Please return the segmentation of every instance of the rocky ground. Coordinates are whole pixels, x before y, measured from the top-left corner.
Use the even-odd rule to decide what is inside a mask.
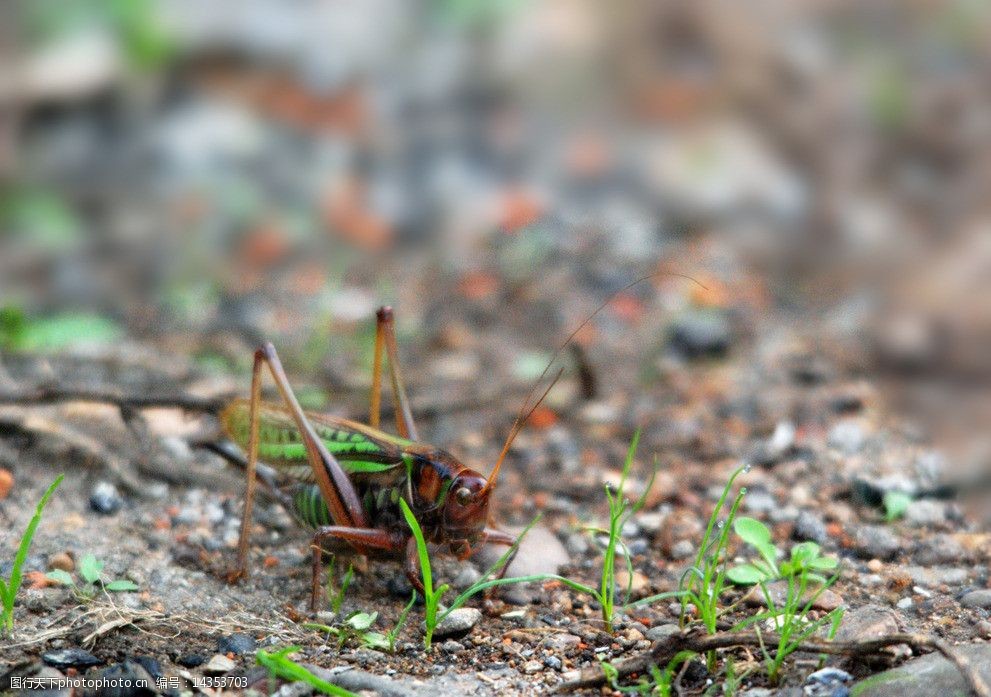
[[[846,641],[909,631],[960,645],[975,666],[991,666],[991,591],[987,590],[989,541],[978,500],[957,489],[944,455],[892,405],[885,381],[844,364],[843,353],[796,342],[786,329],[747,337],[717,303],[665,323],[659,353],[637,363],[625,338],[654,332],[642,295],[628,294],[609,305],[599,326],[625,328],[626,333],[599,332],[582,362],[566,357],[567,373],[514,446],[497,494],[497,520],[518,530],[540,512],[542,520],[526,539],[510,573],[557,573],[595,586],[602,563],[607,509],[602,483],[617,483],[626,448],[637,425],[644,430],[627,493],[646,502],[622,529],[634,574],[619,572],[635,598],[675,590],[697,551],[705,523],[733,471],[747,463],[741,513],[767,522],[779,549],[809,539],[840,560],[839,580],[816,601],[811,616],[846,607],[837,639]],[[639,655],[679,623],[680,605],[667,600],[632,608],[607,633],[594,600],[554,582],[505,588],[469,602],[463,626],[439,633],[432,651],[422,648],[422,606],[415,607],[391,654],[305,628],[310,570],[307,535],[274,503],[263,502],[255,517],[252,578],[236,586],[225,583],[238,533],[242,486],[237,469],[195,443],[217,435],[211,414],[166,407],[147,409],[127,428],[116,406],[81,401],[3,406],[3,465],[14,483],[2,503],[2,575],[9,575],[13,550],[40,494],[60,471],[67,476],[48,506],[24,568],[28,573],[15,613],[15,632],[3,640],[1,691],[23,676],[100,675],[178,679],[168,691],[209,691],[217,678],[246,678],[234,685],[263,691],[278,687],[255,662],[256,650],[299,645],[296,661],[332,673],[330,679],[348,688],[382,694],[537,694],[553,689],[572,671]],[[711,674],[699,658],[687,662],[676,677],[680,694],[721,694],[728,689],[725,659],[732,658],[740,695],[951,694],[965,685],[959,672],[935,654],[918,659],[903,645],[863,659],[831,658],[822,674],[818,656],[797,653],[786,662],[781,684],[769,686],[757,650],[721,650],[719,669]],[[497,381],[491,376],[467,394],[469,405],[429,386],[456,383],[494,355],[494,366],[511,366],[516,354],[463,335],[453,323],[442,328],[446,343],[413,348],[411,358],[431,367],[412,382],[424,434],[486,472],[527,384],[506,372],[507,389],[494,400],[484,395]],[[10,395],[36,384],[114,389],[118,394],[195,396],[208,409],[212,398],[244,390],[248,376],[219,376],[162,356],[152,345],[128,344],[114,356],[39,359],[29,355],[5,357]],[[336,618],[324,610],[316,620],[331,625],[357,611],[377,612],[374,630],[392,629],[411,591],[396,560],[342,557],[358,569]],[[465,563],[436,554],[438,577],[459,589],[471,584],[493,555]],[[130,579],[138,591],[111,593],[83,585],[78,572],[87,553],[104,562],[103,580]],[[725,627],[759,611],[740,588],[724,594]],[[881,498],[887,490],[908,493],[911,500],[901,516],[886,522]],[[57,568],[76,575],[76,589],[50,583],[42,573]],[[304,695],[308,685],[281,686],[282,695]],[[734,541],[731,556],[750,559],[748,548]],[[512,332],[508,322],[492,327],[491,333]],[[653,461],[658,476],[644,493]],[[343,400],[360,406],[360,390]],[[642,373],[622,368],[622,356]]]

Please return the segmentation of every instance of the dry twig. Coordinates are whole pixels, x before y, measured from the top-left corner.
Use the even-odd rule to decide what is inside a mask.
[[[813,640],[802,642],[796,650],[813,653],[852,656],[862,656],[876,654],[888,646],[905,645],[917,650],[935,650],[944,656],[958,668],[975,697],[991,697],[991,689],[976,669],[962,654],[954,651],[945,641],[929,636],[907,633],[898,633],[876,638],[850,642]],[[614,664],[619,676],[646,672],[651,665],[666,665],[678,652],[687,650],[702,653],[713,650],[737,647],[760,647],[762,638],[765,645],[777,643],[776,635],[759,635],[755,632],[723,632],[711,635],[692,632],[672,635],[656,642],[649,651]],[[554,690],[560,692],[600,685],[606,683],[606,677],[600,667],[596,666],[564,674],[565,681]]]

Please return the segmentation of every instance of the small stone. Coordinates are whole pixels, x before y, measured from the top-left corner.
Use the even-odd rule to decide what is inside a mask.
[[[544,658],[544,665],[549,668],[553,670],[558,671],[562,670],[563,665],[561,659],[556,656],[551,655]]]
[[[674,635],[680,635],[682,632],[681,628],[676,624],[662,624],[649,628],[646,632],[646,638],[652,641],[658,641],[666,639]]]
[[[634,594],[640,593],[647,588],[649,581],[647,577],[641,572],[634,570],[632,578],[626,568],[622,568],[615,572],[615,579],[618,588],[622,589],[625,594],[628,587],[630,592]]]
[[[481,619],[482,615],[481,611],[476,608],[457,608],[445,617],[443,621],[439,623],[435,630],[434,635],[437,639],[441,639],[449,637],[457,637],[466,635]]]
[[[967,560],[970,554],[952,535],[938,534],[921,541],[918,545],[915,552],[915,561],[924,566],[932,566],[940,564],[952,564]]]
[[[458,653],[464,650],[464,646],[456,640],[448,639],[440,645],[442,652],[449,654],[453,654]]]
[[[866,565],[868,570],[874,573],[878,573],[882,571],[885,565],[878,559],[871,559]]]
[[[675,560],[686,559],[695,555],[696,548],[694,543],[690,540],[682,540],[675,543],[670,550],[670,556]]]
[[[991,589],[981,589],[972,591],[966,594],[960,599],[960,603],[963,607],[974,608],[980,608],[991,609]]]
[[[89,503],[92,510],[103,515],[111,515],[119,511],[123,504],[123,499],[115,486],[107,481],[101,481],[96,483],[90,495]]]
[[[530,675],[540,672],[544,669],[544,664],[539,661],[534,660],[530,660],[524,664],[522,669],[525,674]]]
[[[801,541],[812,541],[822,545],[830,538],[827,529],[824,519],[819,514],[805,510],[801,510],[796,518],[792,536],[795,539]]]
[[[475,567],[470,564],[465,565],[451,583],[456,590],[464,590],[470,587],[480,579],[481,573]]]
[[[836,449],[847,455],[853,455],[859,452],[867,439],[862,426],[856,419],[845,419],[836,424],[830,431],[826,441],[829,447]]]
[[[81,690],[82,697],[151,697],[156,694],[154,677],[138,662],[131,660],[109,666],[87,677],[97,683],[106,685],[99,689]]]
[[[727,353],[733,339],[733,331],[728,319],[722,312],[696,310],[685,313],[674,322],[670,328],[670,344],[673,349],[688,358],[721,357]]]
[[[581,642],[581,637],[568,633],[558,633],[549,635],[543,642],[543,646],[553,651],[567,654],[575,650]]]
[[[954,567],[925,567],[912,565],[903,568],[904,572],[908,574],[914,583],[925,587],[934,588],[942,585],[951,586],[963,586],[968,582],[970,574],[968,568]]]
[[[920,499],[910,502],[904,513],[904,518],[907,523],[916,526],[927,526],[936,525],[946,522],[947,518],[946,512],[947,507],[945,502],[928,499]]]
[[[14,485],[14,479],[12,473],[8,470],[4,468],[0,468],[0,500],[4,499],[8,496]]]
[[[856,530],[854,537],[855,549],[863,558],[889,560],[895,557],[901,548],[901,543],[897,536],[884,526],[863,526]]]
[[[237,655],[246,654],[254,651],[257,646],[256,640],[248,634],[242,633],[232,633],[234,634],[218,638],[217,643],[218,651],[222,653],[233,653]]]
[[[860,680],[853,689],[857,697],[932,697],[936,695],[962,695],[971,693],[968,685],[958,668],[937,652],[913,659],[893,669]],[[953,651],[964,659],[986,683],[991,680],[991,644],[983,643],[954,645]]]
[[[843,598],[832,590],[827,589],[818,594],[811,608],[828,612],[838,608],[844,604]],[[767,591],[774,603],[779,607],[783,606],[787,600],[788,588],[787,581],[779,580],[766,585]],[[759,586],[754,586],[743,598],[743,602],[750,607],[766,607],[766,600],[763,592]],[[809,587],[803,599],[803,604],[809,600],[818,590],[814,587]]]
[[[827,667],[810,674],[805,681],[805,687],[803,692],[806,697],[845,697],[850,694],[846,686],[854,677],[845,671],[832,667]]]
[[[558,573],[559,567],[570,562],[571,558],[564,546],[548,528],[539,525],[532,528],[521,543],[517,554],[507,570],[507,577]],[[475,559],[486,568],[496,562],[505,551],[505,547],[497,547],[493,545],[485,545]],[[511,534],[518,534],[521,530],[510,530]]]
[[[42,655],[42,660],[48,665],[57,668],[86,668],[103,664],[104,662],[88,652],[77,648],[67,648],[47,652]]]
[[[176,663],[181,666],[188,668],[194,668],[203,664],[207,659],[203,656],[199,654],[186,654],[176,659]]]
[[[896,606],[898,609],[905,610],[912,608],[914,604],[914,602],[911,597],[904,597],[897,601]]]
[[[579,533],[575,533],[568,536],[565,541],[565,548],[572,558],[583,557],[589,550],[590,546],[585,535]]]
[[[60,570],[71,573],[75,568],[75,563],[71,556],[65,552],[60,552],[51,556],[48,561],[48,570]]]
[[[779,504],[771,493],[762,488],[753,487],[748,489],[747,495],[743,500],[743,505],[746,510],[752,513],[768,513],[778,508]]]
[[[203,668],[204,672],[212,674],[221,674],[229,672],[235,669],[238,665],[233,660],[222,654],[215,654]]]

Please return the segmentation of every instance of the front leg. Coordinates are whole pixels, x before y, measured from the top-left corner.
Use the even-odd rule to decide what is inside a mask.
[[[517,539],[505,532],[489,528],[485,528],[483,534],[485,542],[507,546],[511,546],[515,544]],[[512,551],[512,552],[500,570],[496,578],[500,579],[504,578],[515,557],[518,552],[518,547]]]

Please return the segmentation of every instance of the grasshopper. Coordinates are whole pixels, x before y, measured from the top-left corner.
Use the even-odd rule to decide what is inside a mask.
[[[512,442],[542,397],[527,414],[518,416],[490,476],[486,478],[445,451],[419,441],[399,363],[392,308],[378,309],[374,353],[370,423],[366,425],[348,419],[302,410],[273,345],[267,342],[255,352],[250,399],[234,399],[219,415],[224,434],[247,452],[247,489],[238,545],[238,563],[231,580],[247,577],[250,529],[257,474],[261,474],[274,496],[302,523],[314,529],[311,607],[316,610],[320,591],[322,543],[332,539],[344,540],[362,555],[374,550],[405,554],[404,572],[414,587],[423,592],[415,541],[402,516],[399,501],[405,498],[430,543],[446,544],[451,553],[463,560],[485,542],[510,546],[515,539],[504,532],[487,527],[491,495],[501,467]],[[388,360],[398,436],[380,430],[383,356]],[[267,367],[282,398],[282,404],[261,401],[263,369]]]
[[[420,442],[402,377],[394,328],[394,313],[389,306],[377,310],[369,425],[339,417],[302,410],[273,346],[267,342],[255,352],[250,399],[235,399],[219,414],[224,434],[247,452],[247,489],[240,531],[237,568],[231,575],[231,581],[248,576],[249,535],[257,474],[261,475],[273,495],[303,524],[313,528],[311,608],[316,611],[321,587],[322,542],[342,539],[362,555],[374,550],[405,554],[404,572],[414,587],[424,592],[415,540],[401,515],[400,498],[407,502],[429,542],[446,546],[458,559],[466,559],[484,543],[512,546],[516,540],[507,533],[487,527],[492,493],[502,464],[516,436],[562,375],[560,370],[532,406],[527,407],[556,359],[579,332],[617,295],[658,274],[682,277],[707,288],[688,275],[662,271],[639,278],[608,297],[561,344],[527,394],[493,468],[487,479],[442,449]],[[380,430],[383,358],[388,360],[397,436]],[[282,398],[282,405],[261,401],[261,380],[266,366]]]

